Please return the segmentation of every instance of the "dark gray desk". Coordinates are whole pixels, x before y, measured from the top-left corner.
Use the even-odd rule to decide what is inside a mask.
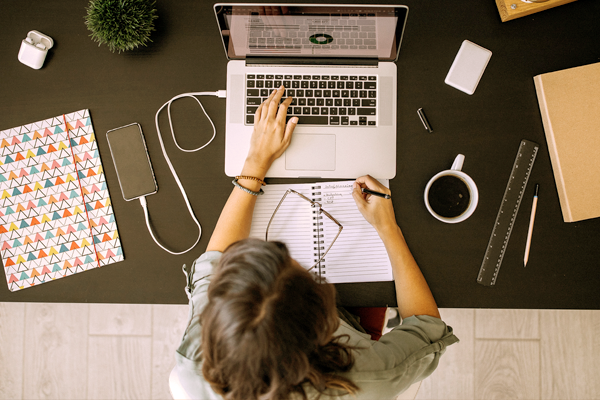
[[[441,2],[409,0],[410,13],[398,67],[398,156],[397,177],[391,181],[397,218],[440,307],[555,308],[599,308],[600,219],[568,224],[563,222],[532,79],[536,74],[597,62],[600,58],[600,3],[583,0],[502,24],[494,0]],[[90,108],[126,258],[123,262],[13,293],[0,283],[0,301],[53,302],[187,303],[181,265],[192,262],[205,248],[220,211],[233,185],[224,174],[224,99],[202,98],[219,134],[207,150],[184,155],[167,139],[167,147],[204,229],[201,242],[191,253],[175,257],[159,249],[150,239],[139,202],[123,202],[106,140],[105,131],[136,121],[143,127],[160,189],[149,201],[152,222],[166,244],[182,250],[194,242],[196,231],[160,151],[154,123],[155,112],[165,101],[182,92],[225,90],[226,62],[210,1],[164,0],[157,2],[159,17],[150,47],[124,54],[114,54],[91,41],[83,21],[86,1],[11,1],[0,4],[1,39],[0,44],[0,130],[85,108]],[[484,288],[475,281],[520,140],[525,138],[541,144],[530,181],[541,186],[533,243],[527,269],[522,264],[534,185],[529,185],[515,225],[496,287]],[[427,213],[421,197],[428,178],[448,167],[458,152],[466,155],[464,170],[479,184],[480,206],[469,220],[456,225],[441,224]],[[473,97],[446,86],[443,81],[461,43],[466,38],[493,51],[493,56]],[[179,139],[186,148],[204,143],[212,131],[195,102],[189,99],[174,104],[174,118]],[[34,28],[56,40],[43,69],[37,71],[20,64],[17,59],[20,42]],[[338,285],[342,303],[350,305],[394,304],[393,284]],[[425,108],[435,133],[427,134],[416,115],[418,107]],[[163,132],[168,132],[168,124],[162,119]]]

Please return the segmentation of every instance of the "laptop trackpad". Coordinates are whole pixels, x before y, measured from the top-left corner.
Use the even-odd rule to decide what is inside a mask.
[[[336,135],[298,134],[294,134],[292,138],[292,143],[285,153],[286,157],[286,169],[291,170],[335,170],[336,162]]]

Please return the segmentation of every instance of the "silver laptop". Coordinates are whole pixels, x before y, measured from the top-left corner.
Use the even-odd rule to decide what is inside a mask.
[[[267,177],[354,178],[366,174],[382,179],[392,179],[396,173],[396,138],[397,70],[395,62],[398,57],[408,12],[407,6],[360,5],[254,4],[215,4],[214,8],[228,62],[227,81],[225,173],[229,176],[239,175],[246,157],[253,128],[255,110],[273,89],[283,85],[294,100],[288,111],[288,119],[296,115],[299,119],[290,146],[282,156],[274,162]]]

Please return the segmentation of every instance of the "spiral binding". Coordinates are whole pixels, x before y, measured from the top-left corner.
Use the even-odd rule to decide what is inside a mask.
[[[313,214],[313,239],[315,239],[313,242],[313,252],[314,262],[317,262],[321,256],[320,252],[325,250],[324,244],[322,240],[324,236],[323,233],[323,221],[322,223],[323,216],[319,214],[319,210],[315,208],[312,212]],[[312,194],[312,200],[316,202],[321,202],[323,199],[315,197],[321,195],[321,192],[315,192],[315,190],[320,190],[322,186],[311,186]],[[319,265],[319,275],[322,276],[326,273],[325,269],[324,258]]]

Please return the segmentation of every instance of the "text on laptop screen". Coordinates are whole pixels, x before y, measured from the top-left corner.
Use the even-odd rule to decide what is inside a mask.
[[[364,58],[377,59],[384,61],[393,61],[397,58],[407,11],[404,7],[381,6],[309,5],[243,5],[217,4],[215,7],[226,52],[229,59],[245,59],[249,57],[291,57]]]

